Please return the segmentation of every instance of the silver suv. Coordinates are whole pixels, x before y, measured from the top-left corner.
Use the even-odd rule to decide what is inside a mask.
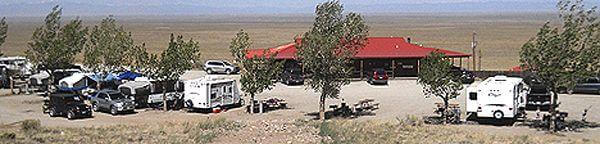
[[[222,60],[207,60],[204,65],[204,69],[208,74],[219,73],[224,73],[228,74],[237,73],[240,71],[239,67],[236,66],[226,61]]]

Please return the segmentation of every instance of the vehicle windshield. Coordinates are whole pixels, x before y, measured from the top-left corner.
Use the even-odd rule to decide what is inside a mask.
[[[375,72],[378,74],[385,74],[385,71],[382,69],[375,69]]]
[[[297,75],[301,75],[302,72],[300,70],[294,69],[289,71],[291,71],[291,74]]]
[[[79,102],[83,101],[79,98],[81,97],[75,96],[71,97],[69,97],[65,98],[65,102],[68,103]]]
[[[223,61],[224,64],[229,66],[233,65],[227,62],[227,61]]]
[[[122,99],[126,98],[120,93],[112,93],[114,94],[110,94],[110,98],[113,100]]]

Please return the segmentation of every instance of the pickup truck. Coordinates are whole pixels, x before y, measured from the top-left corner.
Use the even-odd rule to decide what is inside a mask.
[[[98,92],[97,91],[96,95],[91,98],[92,108],[95,111],[102,111],[100,110],[109,111],[112,115],[116,115],[122,112],[126,112],[131,113],[134,111],[135,106],[134,102],[130,99],[129,99],[122,95],[119,91],[111,90],[102,90]]]

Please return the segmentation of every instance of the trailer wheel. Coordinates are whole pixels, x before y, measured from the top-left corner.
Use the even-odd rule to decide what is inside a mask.
[[[191,100],[187,100],[185,103],[185,107],[189,109],[189,108],[193,108],[193,102]]]
[[[503,112],[499,111],[497,111],[493,113],[493,117],[496,119],[502,119],[504,116]]]

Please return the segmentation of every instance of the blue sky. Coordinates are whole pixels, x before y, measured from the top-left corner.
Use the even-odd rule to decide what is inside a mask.
[[[316,4],[326,1],[324,0],[313,1],[305,0],[0,0],[0,16],[43,16],[50,10],[53,5],[60,4],[64,9],[64,15],[106,15],[110,14],[117,15],[185,15],[236,14],[271,14],[312,13]],[[346,10],[364,13],[408,13],[415,12],[436,13],[459,12],[475,13],[482,12],[542,12],[555,11],[556,0],[340,0],[344,5]],[[600,5],[600,2],[596,0],[585,0],[594,5]]]

